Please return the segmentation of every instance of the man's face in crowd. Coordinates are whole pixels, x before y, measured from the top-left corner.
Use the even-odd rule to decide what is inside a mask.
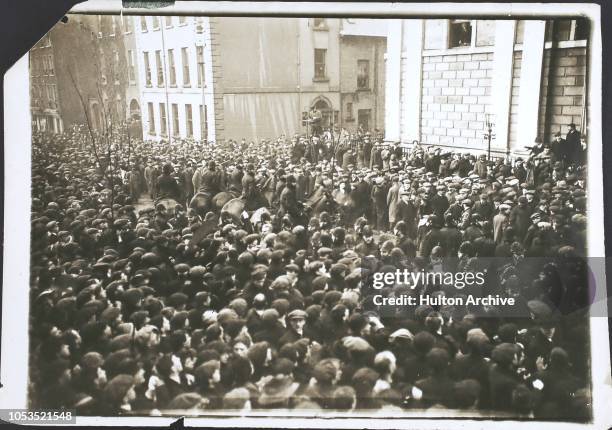
[[[368,323],[364,325],[359,334],[359,336],[364,337],[366,337],[370,335],[371,333],[371,326],[369,322]]]
[[[373,236],[371,235],[367,235],[369,236],[364,236],[363,239],[365,243],[369,244],[373,242]]]
[[[528,203],[532,203],[534,200],[534,195],[530,193],[525,195],[526,198]]]
[[[302,318],[294,318],[289,321],[289,322],[291,326],[297,333],[301,334],[305,325],[305,320]]]
[[[247,245],[247,251],[252,252],[250,253],[256,254],[260,248],[260,247],[256,240],[252,241]]]
[[[286,275],[290,282],[292,283],[297,280],[298,276],[298,274],[296,271],[292,270],[287,270],[286,273]]]
[[[234,345],[233,349],[234,353],[238,356],[242,357],[246,357],[247,356],[247,352],[248,350],[244,343],[240,342],[238,342]]]

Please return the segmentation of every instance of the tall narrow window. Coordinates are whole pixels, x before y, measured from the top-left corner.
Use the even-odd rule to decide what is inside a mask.
[[[168,52],[168,56],[169,78],[169,84],[175,86],[176,84],[176,74],[174,56],[174,50],[169,48]]]
[[[185,86],[189,86],[190,84],[189,60],[188,52],[186,47],[181,48],[182,65],[183,71],[183,85]]]
[[[186,17],[184,16],[179,16],[179,25],[183,25],[186,24]]]
[[[348,102],[346,105],[346,118],[344,118],[348,121],[352,121],[354,120],[353,115],[353,104],[352,102]]]
[[[358,67],[357,74],[357,89],[369,89],[369,60],[358,60],[357,69]]]
[[[205,142],[206,141],[207,141],[208,132],[207,111],[207,106],[205,105],[200,105],[199,108],[200,112],[201,140]]]
[[[159,104],[160,116],[160,134],[166,136],[167,134],[167,120],[166,107],[165,103],[161,103]]]
[[[159,29],[160,25],[160,21],[158,16],[153,16],[152,19],[152,28],[155,30]]]
[[[156,60],[157,80],[157,85],[160,87],[164,85],[164,81],[163,64],[161,56],[161,52],[162,51],[158,50],[155,53]]]
[[[53,56],[51,55],[48,56],[49,71],[49,75],[53,76],[54,75],[54,71]]]
[[[172,132],[174,136],[180,136],[179,121],[178,105],[176,104],[172,104],[172,112],[173,124],[173,128]]]
[[[185,107],[186,129],[186,136],[189,137],[193,137],[193,120],[192,107],[190,104],[186,104]]]
[[[168,27],[172,27],[172,16],[166,16],[165,19],[165,26]]]
[[[120,76],[119,72],[120,68],[120,60],[119,51],[115,49],[113,52],[114,61],[113,62],[113,74],[114,82],[115,84],[119,84],[120,80]]]
[[[324,79],[326,76],[326,49],[314,49],[314,68],[315,66],[314,75],[315,79]]]
[[[198,82],[198,86],[201,87],[205,85],[205,80],[204,57],[204,47],[202,46],[198,46],[196,47],[197,59],[197,70]]]
[[[148,109],[149,129],[149,133],[151,134],[155,134],[155,127],[154,110],[153,103],[149,101],[148,105]]]
[[[129,80],[130,82],[134,82],[136,78],[135,75],[134,55],[134,51],[132,50],[128,50],[128,74]]]
[[[141,16],[140,19],[141,28],[142,32],[147,32],[148,30],[146,18],[145,16]]]
[[[145,71],[145,76],[146,86],[150,87],[152,84],[151,69],[150,65],[149,52],[144,51],[146,52],[143,52]]]
[[[128,16],[123,16],[123,29],[125,33],[130,33],[132,30],[132,17]]]

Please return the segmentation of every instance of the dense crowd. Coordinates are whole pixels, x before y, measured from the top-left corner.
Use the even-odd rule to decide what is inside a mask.
[[[170,143],[118,139],[105,150],[78,127],[62,135],[33,136],[31,249],[30,370],[30,403],[37,408],[74,408],[79,415],[194,413],[225,409],[241,415],[252,409],[304,410],[335,413],[358,411],[390,413],[411,409],[424,412],[460,409],[475,415],[507,415],[548,419],[587,419],[590,415],[590,367],[586,261],[586,174],[579,134],[573,126],[565,139],[558,138],[550,145],[538,142],[524,158],[507,156],[495,159],[415,143],[409,148],[386,143],[375,133],[352,135],[343,130],[306,138],[302,136],[260,142],[230,141],[220,144],[181,140]],[[399,269],[414,272],[481,272],[486,280],[479,291],[438,284],[393,283],[374,289],[372,277]],[[465,297],[471,293],[516,298],[514,308],[483,305],[376,305],[373,296]],[[191,206],[198,194],[210,203],[221,194],[226,205]]]

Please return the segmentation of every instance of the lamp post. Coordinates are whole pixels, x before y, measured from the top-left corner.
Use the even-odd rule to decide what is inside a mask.
[[[488,145],[487,154],[487,158],[490,162],[491,158],[491,140],[496,138],[495,137],[495,133],[494,135],[493,130],[494,125],[491,121],[490,114],[487,113],[485,118],[486,124],[485,123],[487,132],[483,134],[483,138],[487,139]]]

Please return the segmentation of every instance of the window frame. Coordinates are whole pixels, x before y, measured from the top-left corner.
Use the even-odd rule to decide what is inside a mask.
[[[123,16],[122,18],[122,22],[123,30],[124,34],[131,34],[132,32],[132,27],[131,16]]]
[[[208,139],[208,123],[207,112],[208,112],[206,104],[201,104],[199,105],[200,109],[200,140],[206,142]]]
[[[128,60],[128,80],[130,84],[134,84],[136,80],[136,74],[134,56],[135,51],[133,50],[127,50]]]
[[[182,73],[182,79],[183,87],[191,87],[191,82],[189,62],[189,56],[188,47],[181,47]]]
[[[354,103],[352,102],[347,102],[346,105],[346,110],[345,121],[352,122],[355,120],[354,115]]]
[[[148,23],[146,18],[148,17],[144,16],[141,16],[140,18],[140,22],[141,32],[143,32],[144,33],[149,31],[148,28]]]
[[[176,79],[176,72],[175,67],[176,67],[174,55],[174,49],[170,48],[167,53],[168,55],[168,67],[169,79],[168,83],[170,87],[175,87],[177,86]]]
[[[158,16],[153,15],[152,18],[152,30],[155,31],[160,30],[161,26],[160,17]]]
[[[185,106],[185,113],[186,133],[186,137],[191,138],[192,138],[194,134],[193,121],[193,109],[191,104],[187,103],[183,106]]]
[[[357,90],[363,91],[367,91],[371,89],[370,82],[370,60],[368,59],[358,59],[357,62]],[[359,80],[360,64],[362,64],[365,63],[366,65],[366,85],[364,86],[360,86],[359,84]]]
[[[178,108],[178,104],[176,103],[172,103],[171,105],[172,123],[172,136],[175,137],[180,137],[180,120]]]
[[[206,87],[205,63],[204,58],[204,46],[200,45],[196,47],[196,62],[197,68],[196,66],[197,78],[197,85],[199,88]]]
[[[154,107],[153,102],[149,102],[147,103],[148,111],[148,134],[151,135],[156,135],[155,122]]]
[[[160,102],[159,105],[160,127],[160,135],[166,137],[167,137],[168,133],[167,128],[168,128],[167,117],[167,113],[166,104]]]
[[[475,19],[448,19],[447,22],[447,28],[446,49],[471,49],[476,48],[476,35],[477,27]],[[470,44],[468,45],[451,46],[451,29],[454,24],[464,23],[462,22],[469,22],[471,29],[470,40]]]
[[[313,73],[314,71],[313,81],[328,81],[327,72],[326,62],[327,58],[327,49],[318,48],[314,48],[313,58],[314,62],[314,68]],[[317,62],[317,53],[323,52],[323,62]],[[317,74],[318,69],[318,65],[323,64],[323,74],[321,75]]]
[[[145,74],[145,86],[149,88],[153,87],[152,82],[152,77],[151,66],[150,62],[149,51],[143,51],[144,72]]]
[[[156,50],[155,52],[156,68],[156,75],[157,87],[163,87],[165,84],[165,79],[163,67],[162,55],[162,51],[160,50]]]

